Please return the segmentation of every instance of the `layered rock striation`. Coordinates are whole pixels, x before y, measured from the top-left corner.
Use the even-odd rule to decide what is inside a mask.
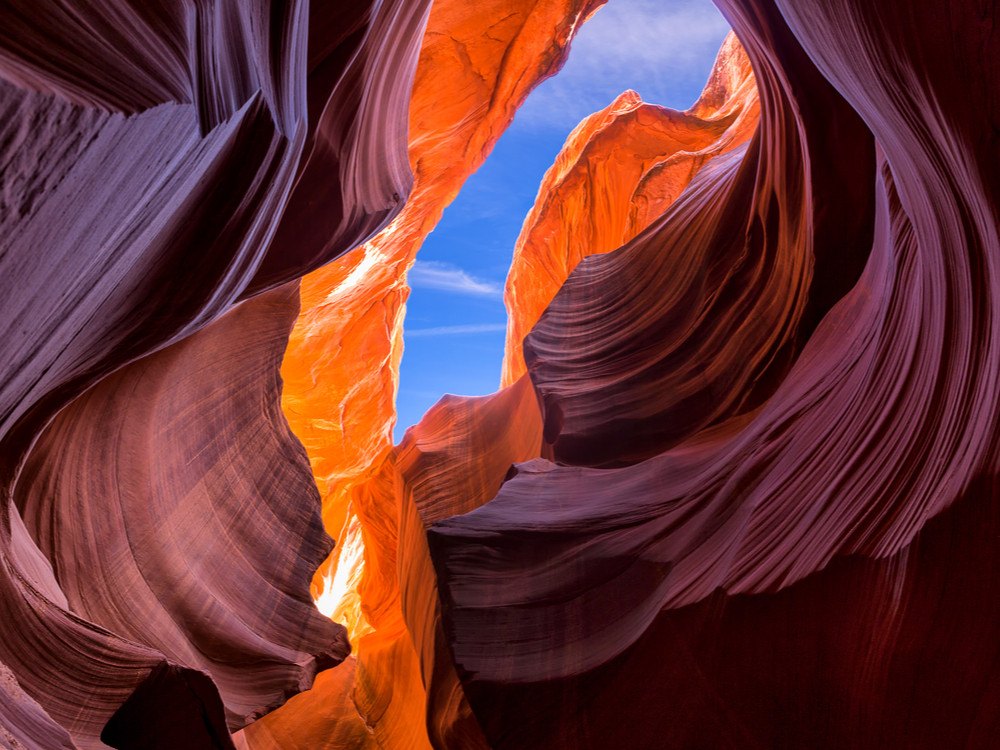
[[[394,448],[390,443],[408,266],[426,235],[537,82],[558,69],[574,33],[599,2],[426,2],[149,4],[98,0],[8,4],[0,10],[0,372],[0,746],[14,748],[397,748],[814,747],[992,748],[1000,727],[998,583],[1000,420],[997,407],[1000,183],[996,168],[1000,48],[989,3],[717,0],[733,28],[701,99],[685,113],[648,105],[629,92],[579,126],[545,180],[519,240],[506,293],[510,315],[503,390],[483,398],[444,397]],[[307,587],[318,567],[314,594],[349,626],[337,625],[314,608]]]
[[[0,491],[4,505],[0,530],[0,694],[0,743],[15,748],[232,748],[230,732],[279,705],[349,653],[344,630],[314,611],[306,589],[310,574],[333,544],[320,525],[317,491],[305,455],[280,412],[277,367],[298,306],[296,278],[366,239],[398,211],[412,182],[406,159],[406,106],[428,4],[380,2],[310,9],[307,3],[136,4],[110,1],[89,3],[12,3],[0,8],[0,225],[0,309],[5,331],[0,344]],[[314,202],[308,179],[322,172],[325,233],[288,247],[285,227]]]
[[[761,127],[744,149],[713,160],[660,218],[624,248],[581,260],[523,343],[528,370],[541,404],[548,457],[516,466],[496,497],[476,510],[434,523],[428,536],[451,654],[472,709],[492,747],[989,747],[1000,723],[1000,695],[987,667],[996,657],[995,569],[997,441],[995,319],[998,184],[995,172],[997,43],[983,7],[878,6],[847,0],[816,7],[758,0],[720,3],[748,52],[761,98]]]
[[[643,102],[633,90],[626,91],[606,108],[585,119],[573,131],[542,182],[535,205],[526,218],[515,248],[504,294],[509,318],[501,385],[513,384],[525,371],[521,344],[582,257],[613,251],[635,237],[676,200],[699,171],[715,157],[741,146],[754,134],[759,116],[759,104],[752,69],[735,35],[730,33],[722,46],[701,98],[685,113]]]

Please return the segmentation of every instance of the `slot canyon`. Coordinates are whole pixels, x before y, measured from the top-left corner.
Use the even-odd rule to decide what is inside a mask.
[[[409,287],[421,248],[535,90],[567,64],[574,40],[617,0],[3,0],[0,4],[0,490],[0,749],[13,750],[375,750],[972,749],[1000,748],[1000,313],[1000,131],[1000,36],[996,0],[713,0],[729,28],[697,100],[681,111],[624,88],[569,132],[520,228],[502,295],[508,317],[495,394],[442,397],[395,439]],[[465,238],[472,254],[488,229]]]

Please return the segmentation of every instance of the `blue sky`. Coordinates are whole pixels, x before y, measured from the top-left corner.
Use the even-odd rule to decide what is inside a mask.
[[[729,27],[710,0],[611,0],[579,30],[564,70],[535,89],[478,173],[472,175],[433,233],[427,238],[408,277],[412,290],[407,305],[395,434],[396,442],[443,394],[486,395],[498,389],[506,325],[503,286],[523,219],[531,208],[544,173],[553,162],[570,131],[586,116],[604,107],[625,89],[635,89],[645,101],[684,110],[696,101]]]

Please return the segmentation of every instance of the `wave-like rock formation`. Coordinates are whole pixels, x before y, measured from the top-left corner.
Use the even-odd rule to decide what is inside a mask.
[[[510,385],[525,373],[522,342],[577,264],[586,256],[613,251],[635,237],[677,199],[701,168],[716,156],[739,146],[753,135],[759,116],[759,103],[751,66],[735,35],[730,32],[721,49],[702,96],[686,113],[643,102],[633,90],[626,91],[606,108],[588,117],[574,130],[542,182],[536,203],[527,217],[515,247],[504,294],[509,316],[501,385]]]
[[[230,733],[309,686],[316,671],[340,662],[349,651],[344,630],[315,612],[307,593],[308,577],[333,545],[320,524],[318,497],[306,457],[280,412],[277,367],[298,308],[295,279],[365,240],[397,213],[412,182],[406,159],[406,109],[428,2],[274,3],[140,4],[108,1],[8,3],[0,11],[0,274],[3,333],[0,361],[0,490],[5,506],[0,530],[0,743],[11,748],[232,748]],[[303,238],[295,233],[320,199],[323,231]]]
[[[0,748],[39,750],[86,748],[449,748],[992,748],[1000,731],[999,494],[1000,178],[997,168],[1000,45],[991,2],[717,0],[733,28],[702,98],[684,114],[650,106],[627,94],[577,128],[545,182],[519,242],[506,296],[511,317],[503,390],[484,398],[445,397],[395,448],[390,445],[407,269],[422,241],[534,85],[559,68],[574,32],[600,2],[288,2],[131,3],[124,0],[13,2],[0,8],[0,493]],[[320,615],[307,591],[317,567],[318,587],[349,628]]]
[[[996,343],[998,212],[996,76],[1000,51],[987,6],[969,2],[942,12],[931,4],[838,2],[806,6],[786,1],[720,1],[751,60],[761,100],[760,128],[745,149],[712,160],[662,217],[622,249],[581,260],[523,344],[528,371],[541,403],[548,456],[517,466],[494,499],[478,509],[434,523],[428,537],[451,654],[472,709],[492,747],[991,747],[1000,725],[1000,691],[991,671],[1000,643],[995,604],[998,446]]]

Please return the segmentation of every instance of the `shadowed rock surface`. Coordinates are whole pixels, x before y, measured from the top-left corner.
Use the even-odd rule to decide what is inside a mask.
[[[991,161],[997,130],[995,73],[1000,54],[985,5],[970,3],[944,11],[925,5],[838,2],[808,9],[763,1],[721,3],[751,59],[761,99],[761,129],[738,161],[716,160],[649,230],[621,250],[581,261],[524,343],[530,375],[540,397],[552,460],[523,464],[488,505],[433,525],[429,539],[452,656],[471,706],[493,747],[989,747],[1000,723],[1000,695],[990,667],[996,657],[995,561],[997,444],[996,293],[998,179]],[[656,272],[687,257],[691,276]],[[650,249],[664,240],[676,250],[646,262]],[[669,244],[676,231],[689,238],[683,246]]]
[[[405,109],[427,6],[416,3],[355,3],[332,18],[301,3],[156,4],[12,3],[0,10],[0,110],[2,337],[0,392],[0,487],[6,507],[0,527],[0,660],[3,666],[2,741],[13,747],[152,747],[232,747],[227,727],[236,728],[309,685],[316,669],[334,665],[348,653],[342,629],[321,617],[308,603],[305,581],[331,544],[318,522],[315,490],[305,457],[279,410],[277,364],[298,305],[293,286],[233,309],[248,294],[287,283],[366,239],[397,211],[411,182],[405,159]],[[313,249],[276,244],[281,223],[313,198],[294,186],[318,164],[363,160],[370,155],[361,181],[354,166],[326,180],[324,199],[337,231]],[[309,117],[306,101],[336,104],[334,117]]]

